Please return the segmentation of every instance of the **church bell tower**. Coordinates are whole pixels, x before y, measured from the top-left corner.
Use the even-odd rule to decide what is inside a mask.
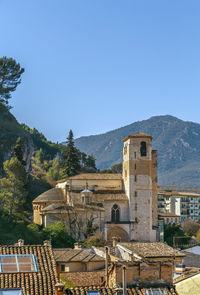
[[[124,144],[123,153],[123,180],[125,192],[129,200],[129,218],[131,225],[131,240],[144,241],[156,241],[157,237],[157,193],[155,189],[157,182],[157,152],[152,150],[152,136],[142,133],[136,133],[128,136],[123,140]]]

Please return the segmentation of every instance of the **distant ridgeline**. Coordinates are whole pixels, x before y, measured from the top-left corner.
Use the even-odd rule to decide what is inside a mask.
[[[137,122],[115,130],[103,134],[84,137],[81,137],[75,140],[76,147],[87,154],[93,154],[96,159],[97,168],[101,169],[105,169],[109,168],[115,164],[122,162],[122,156],[121,152],[123,145],[121,140],[129,134],[138,132],[142,132],[153,135],[153,148],[158,151],[158,180],[159,184],[172,185],[182,185],[199,186],[200,172],[200,124],[190,122],[186,122],[171,116],[167,115],[165,116],[159,116],[151,117],[150,119]]]
[[[122,139],[128,135],[139,131],[152,135],[153,139],[153,148],[158,151],[158,183],[164,185],[199,186],[200,172],[200,124],[190,122],[186,122],[171,116],[157,116],[143,121],[137,122],[115,130],[105,133],[105,134],[82,137],[75,140],[75,144],[77,148],[88,155],[92,154],[96,159],[96,165],[99,170],[111,168],[114,164],[122,162]],[[15,144],[18,137],[21,136],[25,139],[25,158],[28,170],[30,167],[30,160],[36,150],[42,149],[46,158],[51,160],[58,153],[62,150],[62,145],[52,143],[46,140],[43,134],[34,129],[30,129],[27,125],[20,125],[15,118],[7,109],[4,105],[0,104],[0,176],[2,173],[2,165],[4,161],[10,158],[12,149]]]

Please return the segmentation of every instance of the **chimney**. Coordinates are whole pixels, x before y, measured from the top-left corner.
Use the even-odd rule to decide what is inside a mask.
[[[108,279],[108,248],[106,245],[105,250],[106,254],[105,259],[105,271],[106,283],[106,287],[108,287],[108,282],[109,284]]]
[[[78,242],[76,243],[74,243],[74,249],[79,250],[83,249],[82,248],[82,244],[81,246]]]
[[[59,282],[60,281],[60,277],[61,265],[60,264],[56,264],[56,268],[58,277]]]
[[[60,282],[58,282],[58,284],[57,282],[55,286],[56,292],[56,294],[54,295],[63,295],[64,293],[64,284]]]
[[[118,240],[117,237],[112,237],[113,241],[112,240],[113,247],[116,247],[117,245]]]
[[[126,268],[124,264],[123,269],[123,295],[126,295]]]
[[[45,240],[43,243],[44,246],[51,246],[51,241],[49,240]]]
[[[24,240],[23,239],[19,239],[17,245],[20,246],[24,246]]]

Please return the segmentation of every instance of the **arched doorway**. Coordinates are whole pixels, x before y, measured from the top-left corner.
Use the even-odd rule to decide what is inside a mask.
[[[121,242],[125,242],[129,241],[129,237],[127,232],[125,230],[118,226],[114,226],[114,227],[108,230],[107,236],[107,240],[108,240],[112,241],[114,237],[115,238],[118,238]]]

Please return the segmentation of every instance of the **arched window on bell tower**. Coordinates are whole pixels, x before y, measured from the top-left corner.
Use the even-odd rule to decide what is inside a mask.
[[[146,142],[142,141],[144,142],[141,142],[140,147],[140,152],[141,156],[146,156],[147,155],[147,151]]]
[[[120,220],[120,209],[118,205],[116,204],[114,204],[111,210],[111,221],[114,222],[119,222]]]

